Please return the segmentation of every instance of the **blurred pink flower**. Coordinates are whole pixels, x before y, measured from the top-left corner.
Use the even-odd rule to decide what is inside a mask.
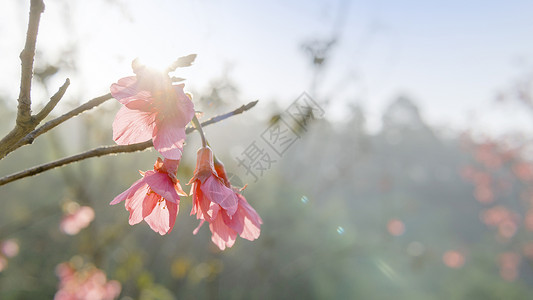
[[[252,241],[258,238],[260,234],[260,227],[262,220],[255,210],[250,206],[244,197],[233,188],[227,178],[223,165],[219,162],[213,162],[213,153],[207,146],[206,148],[201,148],[198,152],[198,159],[196,169],[194,175],[189,184],[193,184],[191,191],[193,196],[193,207],[190,215],[195,214],[201,221],[198,227],[194,230],[194,234],[196,234],[205,221],[209,222],[209,227],[212,234],[212,242],[222,250],[228,247],[232,247],[236,239],[237,234],[244,238]]]
[[[520,215],[507,209],[503,206],[499,205],[483,211],[480,215],[481,220],[489,227],[497,227],[498,229],[499,236],[505,239],[508,239],[515,235],[518,228],[518,223],[520,219]]]
[[[460,268],[464,265],[465,261],[465,257],[464,256],[461,252],[454,250],[450,250],[446,252],[445,252],[442,259],[445,265],[449,267],[450,268],[456,268],[454,269]]]
[[[153,171],[141,172],[144,177],[137,181],[127,190],[116,197],[110,204],[114,205],[125,200],[125,207],[130,212],[129,221],[129,225],[134,225],[140,222],[144,219],[152,229],[162,235],[171,231],[175,223],[179,208],[180,195],[185,195],[176,177],[176,173],[179,161],[166,159],[163,162],[159,157],[155,163]]]
[[[81,229],[88,227],[90,223],[91,223],[95,216],[94,211],[91,207],[85,206],[80,207],[76,204],[74,209],[68,212],[63,218],[60,223],[60,228],[63,233],[70,235],[75,235],[79,233]]]
[[[5,256],[9,258],[15,257],[19,252],[19,246],[17,242],[13,239],[9,239],[0,243],[0,252]]]
[[[186,135],[185,127],[192,119],[194,115],[194,106],[191,100],[183,91],[184,84],[174,85],[168,75],[148,70],[147,68],[136,65],[134,60],[133,69],[137,76],[124,77],[110,87],[112,96],[124,105],[118,112],[113,123],[113,139],[119,144],[123,145],[143,142],[152,139],[155,148],[164,158],[176,160],[181,159],[182,151]]]
[[[515,163],[512,167],[512,170],[516,177],[522,181],[525,182],[529,182],[533,180],[533,164],[526,162],[517,162],[519,163]]]
[[[405,231],[405,225],[401,220],[397,219],[391,219],[387,224],[387,230],[389,233],[390,234],[394,236],[398,236],[402,235]]]
[[[99,299],[104,300],[117,298],[121,290],[121,286],[119,282],[114,280],[107,281],[106,274],[102,271],[93,266],[87,266],[80,270],[76,270],[70,263],[61,263],[56,268],[56,273],[60,281],[59,288],[54,297],[55,300],[71,300],[94,299]]]
[[[500,275],[504,280],[509,281],[514,281],[518,277],[519,273],[518,267],[519,267],[521,257],[517,253],[508,251],[510,252],[506,252],[499,254],[498,261],[500,269]]]

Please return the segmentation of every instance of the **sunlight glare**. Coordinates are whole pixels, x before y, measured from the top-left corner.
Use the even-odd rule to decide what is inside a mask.
[[[176,58],[169,58],[165,56],[161,55],[158,55],[154,53],[155,54],[149,55],[145,55],[141,56],[137,59],[140,64],[145,66],[151,69],[161,72],[165,72],[166,69],[174,62]]]

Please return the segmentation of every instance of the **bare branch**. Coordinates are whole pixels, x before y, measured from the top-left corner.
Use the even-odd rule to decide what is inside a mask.
[[[21,82],[17,109],[16,124],[14,128],[5,136],[0,141],[0,160],[9,153],[9,149],[29,132],[37,126],[33,121],[31,114],[31,85],[33,69],[33,62],[35,54],[35,49],[37,36],[41,13],[44,11],[44,4],[42,0],[31,0],[28,26],[26,38],[25,46],[20,55],[21,63]]]
[[[61,116],[47,122],[43,125],[29,133],[14,146],[14,149],[18,148],[24,145],[31,144],[37,137],[73,117],[78,115],[83,112],[91,109],[113,98],[110,93],[97,97],[66,113]]]
[[[55,94],[51,97],[49,101],[41,111],[33,117],[35,123],[40,123],[44,118],[50,114],[50,113],[55,107],[61,99],[65,93],[67,89],[70,84],[70,80],[67,78],[64,83]]]
[[[100,147],[75,155],[44,164],[7,176],[0,178],[0,185],[2,185],[16,180],[41,173],[46,171],[52,169],[89,158],[102,156],[117,153],[124,153],[140,151],[144,150],[153,146],[152,142],[151,140],[146,142],[137,144],[127,145],[106,146]]]
[[[90,158],[120,153],[128,153],[140,151],[153,147],[152,141],[150,140],[146,142],[129,145],[121,145],[103,146],[84,152],[48,163],[44,164],[22,171],[0,178],[0,186],[23,178],[33,176],[52,169],[76,162]],[[256,100],[240,107],[232,111],[222,115],[216,116],[202,123],[201,126],[204,127],[221,121],[235,115],[240,114],[252,108],[257,104],[258,100]],[[186,129],[187,135],[196,129],[192,127]],[[90,101],[92,101],[99,98],[96,98]]]
[[[27,31],[25,46],[20,55],[21,63],[21,82],[18,103],[17,119],[16,123],[18,127],[26,128],[32,125],[31,114],[31,84],[33,72],[33,65],[35,53],[36,42],[41,14],[44,10],[44,4],[42,0],[31,0],[28,28]]]
[[[231,112],[222,115],[216,116],[200,124],[204,127],[211,124],[216,123],[230,117],[234,115],[240,114],[252,108],[257,104],[259,100],[255,100],[245,105],[243,105],[237,109]]]
[[[7,155],[22,146],[27,144],[28,136],[33,132],[29,132],[30,130],[34,130],[37,125],[52,111],[63,96],[71,81],[67,78],[65,82],[55,94],[51,97],[49,101],[43,109],[36,115],[32,116],[29,125],[25,128],[16,125],[14,129],[0,141],[0,159],[4,158]]]

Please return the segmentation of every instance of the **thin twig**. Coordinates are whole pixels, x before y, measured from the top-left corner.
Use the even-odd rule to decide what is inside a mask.
[[[26,177],[33,176],[52,169],[69,164],[90,158],[120,153],[128,153],[140,151],[153,147],[153,142],[150,140],[146,142],[128,145],[121,145],[103,146],[84,152],[48,163],[44,164],[22,171],[0,178],[0,186]],[[256,105],[258,101],[256,100],[240,107],[228,113],[214,117],[202,123],[201,126],[204,127],[221,121],[235,115],[240,114],[250,109]],[[196,129],[192,127],[186,129],[187,135]]]
[[[108,94],[94,98],[85,103],[78,107],[54,119],[47,122],[38,128],[34,130],[28,134],[15,145],[15,149],[20,147],[24,145],[31,144],[37,137],[50,130],[71,118],[76,116],[83,112],[91,109],[103,103],[108,100],[112,99],[110,92]]]
[[[55,107],[64,95],[71,81],[67,78],[65,82],[51,98],[44,108],[36,115],[32,116],[28,128],[23,128],[17,125],[16,125],[14,129],[0,141],[0,159],[4,158],[5,156],[24,145],[33,142],[36,131],[40,133],[38,135],[42,134],[41,129],[44,125],[40,128],[36,130],[35,129],[39,124]]]
[[[38,113],[33,118],[36,123],[40,123],[43,119],[49,115],[53,109],[54,109],[65,93],[67,89],[70,84],[70,80],[67,78],[64,83],[59,89],[50,99],[43,109]]]
[[[245,105],[243,105],[237,109],[231,112],[222,115],[216,116],[200,124],[204,127],[211,124],[216,123],[227,118],[237,114],[240,114],[252,108],[257,104],[259,100],[255,100]]]

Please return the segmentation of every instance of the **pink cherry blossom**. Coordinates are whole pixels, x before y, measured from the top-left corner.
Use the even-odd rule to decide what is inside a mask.
[[[224,184],[223,179],[218,176],[214,166],[212,150],[208,147],[204,147],[198,150],[197,157],[197,163],[193,177],[190,181],[193,200],[193,208],[191,214],[197,214],[197,218],[209,221],[214,220],[217,211],[212,211],[211,203],[218,204],[221,208],[225,209],[230,217],[235,213],[238,207],[238,200],[233,191]]]
[[[191,215],[196,214],[197,218],[201,220],[199,226],[192,232],[196,234],[205,221],[209,222],[209,227],[212,234],[211,241],[222,250],[228,247],[232,247],[236,239],[237,235],[249,240],[254,240],[258,238],[260,234],[260,227],[262,221],[258,214],[248,203],[244,197],[236,189],[232,188],[227,178],[223,165],[219,161],[214,162],[212,151],[207,147],[198,150],[198,159],[196,169],[194,175],[189,184],[192,184],[193,206]]]
[[[61,231],[69,235],[75,235],[79,233],[82,229],[87,227],[91,223],[95,216],[94,211],[91,207],[85,206],[80,206],[72,202],[73,205],[69,205],[70,209],[61,221],[60,226]]]
[[[260,225],[262,224],[262,220],[257,213],[248,203],[242,195],[234,191],[235,195],[238,199],[238,208],[235,214],[231,217],[228,216],[227,211],[223,209],[217,204],[212,204],[211,210],[215,212],[214,217],[209,223],[209,227],[212,234],[211,241],[223,251],[226,247],[232,247],[238,234],[242,238],[252,241],[258,238],[260,234]],[[204,221],[202,220],[200,224],[195,231],[196,234]]]
[[[125,145],[143,142],[152,139],[155,148],[164,158],[176,160],[180,160],[186,135],[185,127],[192,119],[194,115],[194,106],[191,100],[183,91],[184,84],[174,85],[168,75],[152,71],[144,67],[139,67],[134,64],[134,70],[136,76],[125,77],[110,86],[112,96],[124,105],[118,112],[113,123],[113,138],[118,144]]]
[[[143,177],[134,183],[130,188],[119,195],[109,204],[114,205],[125,200],[125,207],[130,212],[129,221],[129,225],[134,225],[140,222],[144,219],[152,229],[162,235],[171,231],[174,225],[179,209],[180,194],[185,195],[176,177],[177,167],[180,161],[165,159],[163,162],[159,157],[154,166],[154,170],[142,173]]]

